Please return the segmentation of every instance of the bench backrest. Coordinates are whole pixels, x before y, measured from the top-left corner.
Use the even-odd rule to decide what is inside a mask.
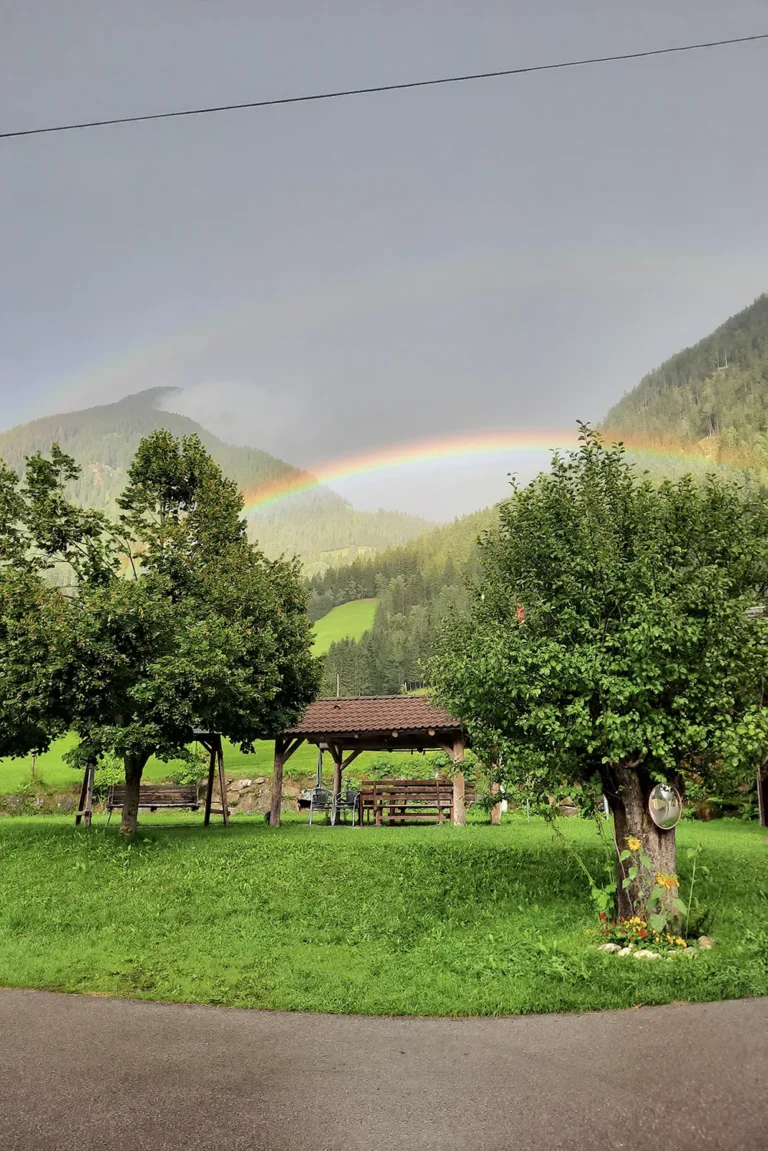
[[[198,792],[197,785],[179,785],[156,785],[140,786],[140,806],[151,806],[155,807],[170,806],[196,806],[198,802]],[[114,785],[109,788],[108,797],[108,805],[118,807],[123,806],[125,799],[125,785]]]
[[[363,781],[360,785],[361,800],[365,803],[373,800],[402,798],[406,802],[410,800],[424,802],[431,801],[437,804],[438,796],[441,802],[452,801],[453,784],[451,779],[441,778],[429,780],[408,779],[396,780],[390,779],[379,781]],[[465,798],[467,802],[474,798],[474,786],[468,782],[465,786]]]

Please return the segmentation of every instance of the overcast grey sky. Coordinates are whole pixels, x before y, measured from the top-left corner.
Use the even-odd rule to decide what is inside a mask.
[[[466,430],[569,426],[578,417],[595,420],[647,370],[768,290],[768,149],[768,42],[691,54],[354,99],[0,141],[0,426],[166,383],[187,389],[174,403],[230,441],[250,443],[308,467],[350,452]],[[0,0],[0,122],[3,130],[561,60],[768,31],[766,0],[538,0],[257,2],[250,0]],[[513,456],[374,475],[338,486],[359,505],[401,507],[442,519],[502,495],[505,473],[539,461]]]

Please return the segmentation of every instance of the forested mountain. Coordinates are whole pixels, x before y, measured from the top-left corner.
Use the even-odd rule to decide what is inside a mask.
[[[379,602],[373,626],[359,641],[343,640],[331,645],[325,660],[325,673],[322,694],[336,695],[337,677],[340,694],[347,696],[390,694],[422,684],[424,663],[432,655],[438,630],[451,610],[463,611],[468,601],[467,581],[475,574],[478,561],[477,538],[496,522],[496,509],[486,509],[431,531],[401,547],[388,549],[369,559],[328,571],[312,580],[311,616],[317,620],[338,604],[377,596]]]
[[[604,423],[606,431],[624,436],[631,445],[633,441],[672,445],[700,443],[703,455],[710,460],[764,470],[768,464],[768,295],[764,295],[693,346],[678,353],[649,373],[609,411]]]
[[[24,468],[24,457],[38,451],[47,452],[55,441],[82,466],[82,474],[71,490],[74,498],[84,505],[115,513],[115,499],[125,485],[129,465],[141,438],[157,428],[166,428],[177,436],[197,434],[223,471],[243,488],[252,488],[269,479],[301,473],[290,465],[258,449],[228,445],[188,417],[158,409],[157,404],[164,394],[175,389],[154,388],[106,405],[38,419],[0,434],[0,458],[19,472]],[[334,492],[321,488],[309,493],[291,496],[275,508],[254,515],[251,530],[269,555],[299,553],[311,571],[388,546],[405,542],[429,527],[429,522],[397,512],[358,512]]]

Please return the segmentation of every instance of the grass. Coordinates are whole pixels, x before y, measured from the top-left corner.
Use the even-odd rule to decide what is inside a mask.
[[[61,817],[16,817],[0,820],[0,985],[274,1009],[419,1015],[495,1014],[585,1010],[768,994],[768,851],[764,829],[735,821],[680,826],[681,874],[686,881],[686,847],[701,839],[708,873],[702,880],[699,897],[716,908],[715,949],[694,957],[649,963],[599,954],[594,914],[579,867],[540,821],[511,817],[500,827],[309,828],[295,819],[277,831],[250,817],[237,817],[229,829],[201,827],[199,820],[184,816],[146,816],[138,843],[122,845],[114,828],[77,831]],[[591,825],[568,819],[562,830],[595,868],[600,866],[600,849]]]
[[[332,643],[346,638],[359,640],[366,631],[370,630],[373,625],[378,599],[372,598],[353,601],[334,608],[315,623],[315,637],[313,649],[315,655],[325,655]]]

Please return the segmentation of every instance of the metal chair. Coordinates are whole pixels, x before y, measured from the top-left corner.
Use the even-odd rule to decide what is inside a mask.
[[[352,823],[355,824],[358,818],[360,795],[359,791],[354,789],[348,788],[346,792],[334,797],[331,821],[334,826],[338,822],[340,815],[344,812],[350,812],[352,816]]]
[[[311,827],[314,813],[323,811],[333,816],[333,798],[329,789],[322,787],[315,787],[311,793],[309,811],[309,824]]]

